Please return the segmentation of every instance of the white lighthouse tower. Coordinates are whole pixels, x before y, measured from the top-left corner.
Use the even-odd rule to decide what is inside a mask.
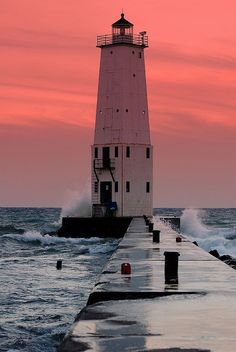
[[[137,35],[133,34],[133,24],[125,19],[123,12],[120,19],[112,25],[112,35],[97,36],[97,47],[101,48],[101,55],[95,129],[94,143],[92,147],[92,208],[94,217],[115,216],[119,217],[132,216],[152,215],[153,171],[153,151],[150,140],[150,135],[147,98],[144,55],[144,49],[149,46],[146,32],[142,32]]]

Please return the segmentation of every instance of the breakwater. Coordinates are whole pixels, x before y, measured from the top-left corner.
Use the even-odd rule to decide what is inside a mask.
[[[119,238],[123,237],[133,217],[70,217],[62,217],[62,226],[58,231],[53,233],[60,237],[69,237],[80,238],[100,237],[104,238],[108,237]]]
[[[236,348],[235,326],[236,320],[235,308],[236,304],[236,274],[234,270],[182,237],[180,241],[176,242],[177,233],[169,227],[157,220],[154,224],[154,229],[160,230],[160,243],[153,242],[153,238],[146,225],[143,218],[134,218],[129,227],[117,250],[109,260],[92,292],[89,297],[87,306],[78,314],[71,329],[65,337],[58,351],[62,352],[69,351],[177,351],[233,352]],[[179,253],[178,281],[174,283],[166,283],[165,272],[165,252],[174,252]],[[131,274],[121,274],[121,264],[125,262],[131,264]]]

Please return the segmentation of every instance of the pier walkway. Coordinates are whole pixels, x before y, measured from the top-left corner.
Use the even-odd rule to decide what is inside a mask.
[[[176,242],[177,233],[161,222],[154,219],[154,229],[161,230],[160,243],[154,243],[143,218],[134,218],[119,246],[108,262],[88,300],[88,304],[78,315],[71,329],[66,336],[58,351],[63,352],[87,351],[106,352],[110,351],[189,352],[236,352],[236,271],[193,244],[184,237],[181,242]],[[164,268],[165,264],[164,251],[179,252],[178,284],[165,284]],[[131,264],[131,275],[121,275],[121,265],[124,261]]]

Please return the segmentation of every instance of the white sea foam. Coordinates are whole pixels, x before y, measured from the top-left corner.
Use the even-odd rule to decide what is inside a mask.
[[[64,206],[62,208],[61,215],[61,219],[62,217],[71,216],[84,217],[91,216],[91,198],[88,191],[81,192],[75,191],[70,191],[68,194],[67,199]]]
[[[165,233],[173,233],[173,228],[172,228],[170,223],[167,221],[159,220],[163,217],[162,216],[156,215],[154,217],[155,221],[159,222],[158,223],[158,229],[161,231],[165,231]]]
[[[200,209],[185,209],[181,217],[181,231],[182,231],[187,234],[197,237],[204,238],[208,233],[209,235],[209,230],[202,222],[201,218],[203,214],[204,211]]]
[[[215,249],[221,254],[219,255],[228,254],[236,258],[236,240],[231,238],[234,238],[234,229],[219,227],[214,227],[209,228],[204,224],[202,219],[204,215],[204,210],[198,209],[185,209],[181,217],[181,232],[193,241],[197,241],[200,247],[208,251]]]
[[[85,238],[68,238],[53,236],[47,235],[49,234],[43,235],[37,231],[28,231],[23,234],[8,234],[1,236],[3,237],[7,237],[18,241],[27,242],[38,242],[44,245],[52,245],[64,243],[67,244],[67,243],[84,244],[92,244],[101,242],[102,239],[97,237]]]

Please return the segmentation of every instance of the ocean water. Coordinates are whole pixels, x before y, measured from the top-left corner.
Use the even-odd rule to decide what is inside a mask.
[[[97,238],[83,239],[65,239],[43,234],[57,229],[60,223],[61,210],[53,208],[0,208],[1,265],[0,278],[1,287],[0,292],[0,351],[17,352],[55,352],[65,333],[71,325],[75,316],[86,303],[89,294],[109,257],[117,247],[119,241],[114,239],[101,239]],[[236,257],[236,209],[155,209],[155,214],[181,216],[181,233],[198,242],[200,246],[207,250],[216,249],[222,254],[229,254]],[[56,270],[56,261],[62,259],[62,270]]]

